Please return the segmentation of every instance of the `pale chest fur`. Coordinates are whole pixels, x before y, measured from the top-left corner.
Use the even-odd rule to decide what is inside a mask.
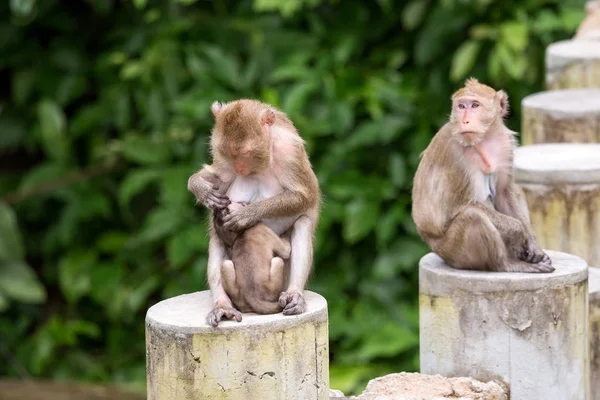
[[[259,176],[236,176],[226,193],[232,202],[244,202],[250,204],[270,198],[282,192],[283,188],[273,171],[269,170]],[[261,221],[269,226],[276,234],[281,234],[291,227],[298,216],[294,215],[289,217],[282,217],[274,219],[265,219]]]
[[[476,200],[491,205],[495,199],[498,180],[498,175],[503,173],[509,161],[511,147],[511,143],[509,138],[505,136],[488,138],[476,147],[470,147],[466,149],[464,154],[470,168],[469,174],[473,184],[474,196]]]
[[[227,194],[231,201],[236,202],[241,202],[252,203],[272,197],[282,191],[282,187],[274,174],[269,172],[259,176],[236,176],[228,189]]]

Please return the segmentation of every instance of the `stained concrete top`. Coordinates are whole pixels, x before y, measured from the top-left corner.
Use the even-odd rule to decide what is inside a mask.
[[[589,298],[590,302],[594,301],[600,303],[600,268],[594,267],[590,267],[589,270],[588,284],[589,290]]]
[[[546,52],[546,59],[563,60],[567,61],[584,60],[593,60],[597,59],[600,60],[600,42],[581,40],[566,40],[553,43],[548,46]],[[548,67],[553,67],[553,65],[548,65]]]
[[[237,331],[250,329],[254,332],[259,331],[269,332],[286,329],[310,322],[322,322],[327,321],[327,301],[320,295],[310,291],[304,291],[307,309],[303,314],[287,316],[280,313],[276,314],[262,315],[251,313],[243,313],[241,322],[226,320],[220,321],[218,327],[214,328],[206,323],[206,316],[212,309],[213,301],[209,290],[173,297],[162,301],[150,307],[146,315],[146,326],[173,333],[190,334],[198,333],[207,334],[225,334]]]
[[[529,291],[575,284],[582,282],[588,277],[587,263],[581,258],[567,253],[545,250],[550,257],[556,270],[551,273],[518,273],[478,271],[456,269],[449,266],[435,253],[429,253],[422,258],[419,264],[419,292],[425,294],[439,296],[449,296],[458,290],[476,293],[511,291]]]
[[[600,89],[564,89],[560,90],[544,91],[527,96],[522,101],[522,107],[532,109],[541,110],[552,115],[555,118],[567,117],[572,118],[600,114]]]
[[[548,143],[546,144],[538,144],[519,147],[515,150],[514,160],[515,178],[518,183],[538,183],[542,184],[561,183],[600,183],[600,144],[588,143]]]

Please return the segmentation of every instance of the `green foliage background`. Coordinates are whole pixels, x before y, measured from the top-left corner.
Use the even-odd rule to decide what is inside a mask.
[[[410,216],[410,188],[418,156],[449,114],[449,96],[471,75],[510,94],[512,102],[511,129],[520,129],[520,99],[543,88],[545,47],[553,41],[571,37],[584,14],[583,0],[415,0],[411,1],[307,0],[107,0],[61,1],[11,0],[0,4],[0,75],[4,81],[0,94],[0,375],[115,382],[143,390],[145,383],[144,316],[147,308],[161,299],[206,288],[207,240],[204,209],[197,208],[186,188],[187,177],[208,160],[207,143],[211,125],[210,102],[245,97],[258,98],[281,107],[295,122],[304,137],[325,198],[315,251],[315,266],[309,287],[325,296],[330,304],[331,385],[348,393],[360,392],[368,379],[391,372],[418,370],[418,259],[428,251],[417,236]]]

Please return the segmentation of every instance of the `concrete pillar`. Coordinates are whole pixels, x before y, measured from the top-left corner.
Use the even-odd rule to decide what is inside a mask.
[[[547,251],[557,270],[550,274],[502,273],[458,270],[447,266],[439,256],[431,252],[420,260],[419,270],[420,312],[420,351],[421,373],[451,377],[467,376],[482,381],[499,380],[509,385],[511,399],[520,400],[558,399],[563,400],[589,400],[589,349],[588,270],[586,262],[581,258],[561,252]]]
[[[590,268],[588,281],[589,285],[589,298],[590,320],[590,351],[591,373],[591,400],[600,400],[600,268]]]
[[[546,73],[546,87],[551,90],[573,88],[600,88],[600,41],[588,40],[566,40],[554,43],[548,46],[545,57]]]
[[[225,400],[250,400],[329,399],[328,321],[326,299],[315,293],[306,290],[307,311],[297,316],[243,314],[242,322],[222,321],[216,329],[205,324],[205,317],[212,307],[212,301],[208,290],[167,299],[151,307],[146,314],[147,380],[147,399],[152,400]]]
[[[522,123],[521,136],[523,145],[560,142],[596,143],[600,142],[600,99],[600,89],[564,89],[566,90],[547,91],[529,95],[522,100]]]
[[[559,144],[540,144],[516,148],[514,159],[515,177],[517,184],[524,190],[530,213],[530,217],[533,228],[541,247],[558,250],[577,255],[583,258],[592,266],[600,266],[600,248],[598,244],[600,239],[600,205],[600,144],[584,144],[563,143]]]

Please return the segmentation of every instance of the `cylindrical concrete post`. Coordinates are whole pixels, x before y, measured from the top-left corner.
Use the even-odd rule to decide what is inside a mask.
[[[516,148],[514,159],[515,177],[517,184],[524,190],[530,213],[531,224],[541,247],[567,252],[582,257],[592,266],[600,266],[600,248],[598,244],[600,237],[600,144],[584,144],[563,143],[559,144],[538,144]]]
[[[147,375],[147,399],[152,400],[214,400],[218,399],[249,400],[329,399],[329,361],[327,303],[323,297],[313,292],[304,291],[308,310],[296,316],[243,314],[243,322],[221,321],[216,329],[205,324],[205,317],[213,305],[209,291],[203,291],[167,299],[148,309],[146,321]]]
[[[547,88],[552,90],[574,88],[596,88],[600,87],[600,41],[584,40],[568,40],[556,42],[548,46],[545,57],[546,73],[546,84]]]
[[[544,399],[589,400],[589,341],[587,265],[583,259],[564,253],[547,251],[557,271],[549,274],[505,273],[460,270],[448,267],[438,255],[430,253],[421,259],[419,269],[420,313],[420,351],[421,373],[453,377],[468,376],[482,381],[499,380],[509,385],[511,399],[540,400]]]
[[[566,90],[546,91],[527,96],[522,101],[522,123],[521,136],[523,145],[542,143],[569,142],[577,143],[600,142],[600,89],[564,89]]]
[[[590,268],[588,280],[589,286],[590,329],[590,352],[591,374],[591,400],[600,400],[600,268]]]

